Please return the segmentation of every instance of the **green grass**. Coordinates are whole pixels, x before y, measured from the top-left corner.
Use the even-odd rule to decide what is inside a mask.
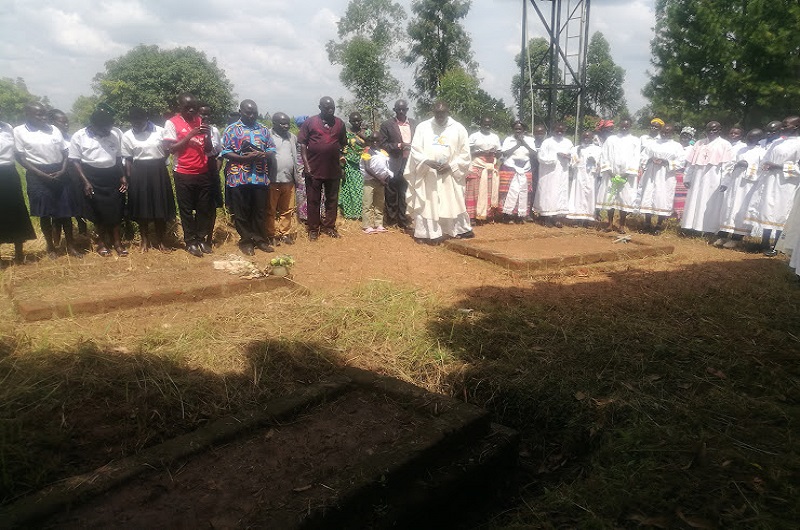
[[[265,301],[255,296],[215,304],[211,314],[125,337],[125,349],[114,349],[123,335],[111,333],[104,339],[89,328],[71,333],[63,322],[21,328],[6,324],[0,351],[0,458],[3,500],[7,502],[61,478],[119,458],[233,411],[256,407],[264,400],[353,364],[391,375],[490,409],[495,419],[522,432],[519,496],[479,525],[488,528],[794,528],[800,517],[800,445],[796,440],[800,415],[800,286],[781,262],[751,259],[690,265],[661,272],[619,266],[593,280],[571,282],[557,277],[532,279],[525,288],[485,287],[462,291],[456,303],[385,282],[370,282],[334,296]],[[108,315],[108,330],[123,324],[130,315]]]

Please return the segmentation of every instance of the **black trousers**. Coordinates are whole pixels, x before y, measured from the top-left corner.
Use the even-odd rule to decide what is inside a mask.
[[[306,192],[306,196],[308,208],[307,221],[307,226],[309,231],[319,231],[320,227],[330,230],[335,228],[338,214],[338,199],[341,181],[338,179],[331,179],[321,180],[305,176]],[[325,194],[325,213],[324,220],[321,220],[320,215],[321,198],[323,187]]]
[[[386,184],[384,190],[385,199],[384,214],[384,221],[386,226],[398,226],[402,228],[407,228],[410,224],[406,210],[406,192],[408,187],[408,183],[403,176],[403,172],[407,161],[404,157],[398,163],[392,164],[395,177],[389,180]]]
[[[184,235],[184,240],[187,245],[196,244],[205,239],[213,230],[214,223],[211,181],[207,173],[196,175],[185,174],[175,172],[174,176],[176,196]]]
[[[234,225],[240,237],[240,243],[258,244],[266,241],[266,214],[269,197],[269,188],[265,186],[248,184],[229,188],[229,194],[230,204],[234,218]]]

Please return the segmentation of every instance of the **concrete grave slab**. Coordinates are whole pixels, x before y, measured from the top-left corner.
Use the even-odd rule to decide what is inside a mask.
[[[462,240],[452,239],[445,242],[446,247],[456,252],[488,261],[512,270],[535,271],[555,270],[566,267],[599,263],[639,259],[654,256],[671,254],[675,247],[669,244],[631,236],[627,241],[613,242],[621,237],[617,235],[597,234],[593,233],[553,235],[549,234],[534,233],[528,236],[519,236],[512,238],[479,238]]]

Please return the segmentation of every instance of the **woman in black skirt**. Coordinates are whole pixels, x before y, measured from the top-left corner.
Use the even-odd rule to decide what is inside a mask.
[[[87,215],[84,211],[84,198],[83,184],[73,165],[68,163],[66,173],[67,177],[66,181],[70,188],[70,195],[72,200],[73,210],[77,223],[78,233],[82,235],[87,235],[87,224],[85,220]],[[60,130],[67,144],[70,144],[71,137],[69,130],[69,119],[64,112],[58,109],[50,109],[48,112],[48,122]],[[56,230],[54,234],[54,242],[58,247],[60,234],[60,230]]]
[[[121,244],[120,229],[124,207],[124,194],[127,189],[127,182],[122,170],[121,157],[121,148],[122,132],[113,125],[113,117],[105,111],[97,110],[91,115],[89,126],[76,132],[72,137],[69,150],[69,156],[83,183],[89,218],[94,224],[98,233],[98,240],[97,252],[102,256],[110,256],[109,246],[113,243],[113,247],[119,256],[127,256],[128,253]]]
[[[132,127],[122,135],[122,153],[125,163],[125,172],[128,183],[128,209],[129,217],[138,222],[141,240],[141,251],[145,252],[150,248],[155,248],[163,252],[172,251],[164,242],[167,221],[174,219],[176,215],[175,201],[171,182],[166,163],[166,154],[163,148],[164,129],[149,121],[144,110],[136,107],[131,109],[129,119]],[[150,238],[147,227],[151,221],[154,225],[154,236]]]
[[[24,260],[23,249],[23,242],[36,238],[29,216],[28,210],[24,200],[20,178],[15,165],[13,128],[5,122],[0,122],[0,243],[13,243],[15,252],[14,259],[15,263],[22,264]]]
[[[70,187],[66,173],[67,161],[67,145],[60,130],[47,123],[47,114],[45,109],[40,103],[31,103],[25,106],[26,123],[15,128],[14,133],[15,149],[18,161],[26,171],[26,181],[31,215],[40,218],[40,224],[46,243],[48,256],[54,260],[57,256],[54,241],[54,228],[64,228],[67,251],[72,257],[82,257],[81,253],[75,248],[72,236],[71,219],[74,215],[74,209],[70,194]]]

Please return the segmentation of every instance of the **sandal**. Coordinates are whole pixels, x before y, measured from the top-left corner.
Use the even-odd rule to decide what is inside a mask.
[[[128,251],[124,248],[120,246],[114,248],[118,256],[123,257],[128,256]]]
[[[98,254],[104,257],[108,257],[111,255],[111,251],[106,248],[101,246],[97,250]]]

